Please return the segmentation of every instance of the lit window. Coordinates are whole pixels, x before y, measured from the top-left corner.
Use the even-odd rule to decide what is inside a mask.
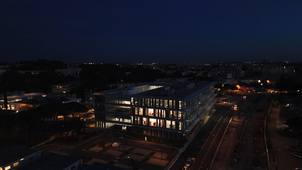
[[[166,118],[165,110],[162,110],[162,117],[165,118]]]
[[[159,99],[156,99],[156,106],[159,106]]]
[[[169,107],[172,108],[173,102],[172,100],[169,100]]]
[[[171,128],[171,121],[170,120],[166,120],[166,128]]]
[[[175,129],[175,121],[171,121],[171,128]]]
[[[59,120],[64,120],[64,116],[62,115],[58,115],[57,118]]]
[[[154,110],[150,108],[148,108],[148,116],[153,116],[154,112]]]
[[[151,118],[149,120],[149,125],[155,127],[157,126],[157,119]]]
[[[178,113],[178,119],[182,119],[182,112],[180,110]]]
[[[18,160],[17,163],[16,161],[13,165],[13,167],[17,167],[19,164]]]
[[[182,101],[179,101],[179,109],[182,109]]]
[[[164,129],[164,120],[159,120],[159,127],[163,127]]]
[[[139,108],[139,115],[143,115],[143,108]]]
[[[177,118],[177,111],[173,111],[173,114],[174,118]]]
[[[164,107],[167,108],[168,108],[168,100],[164,100]]]
[[[122,101],[121,103],[125,105],[130,105],[130,101]]]
[[[182,122],[179,122],[179,130],[182,130]]]
[[[171,118],[173,114],[173,111],[171,109],[170,112],[169,117]]]
[[[138,118],[137,121],[138,119],[138,124],[142,125],[140,124],[143,124],[141,122],[141,118],[139,116]]]
[[[143,118],[143,125],[147,125],[147,118]]]
[[[138,115],[138,108],[136,106],[135,111],[135,115]]]

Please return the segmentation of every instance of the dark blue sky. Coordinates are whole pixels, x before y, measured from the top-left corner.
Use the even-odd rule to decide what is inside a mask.
[[[67,61],[79,61],[92,60],[110,62],[137,62],[198,63],[228,61],[243,61],[255,59],[259,60],[266,59],[298,61],[302,61],[302,0],[296,0],[193,0],[75,0],[71,1],[65,0],[1,0],[0,4],[1,24],[0,43],[1,47],[0,54],[1,60],[22,60],[40,58],[46,58],[61,59]]]

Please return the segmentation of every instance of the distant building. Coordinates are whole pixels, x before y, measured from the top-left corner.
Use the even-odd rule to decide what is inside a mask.
[[[46,94],[42,93],[31,93],[18,92],[10,94],[7,97],[7,110],[10,110],[18,112],[21,111],[25,110],[29,110],[38,106],[39,106],[42,101],[43,101]],[[4,99],[1,95],[0,98],[0,110],[5,110]]]
[[[56,72],[63,74],[65,76],[67,76],[78,77],[81,70],[81,68],[75,67],[67,67],[69,68],[57,69]]]
[[[135,86],[124,89],[111,90],[104,92],[102,101],[96,113],[97,126],[123,125],[125,130],[127,127],[133,127],[139,131],[142,131],[145,136],[160,137],[175,137],[184,136],[191,132],[191,131],[198,122],[206,118],[207,114],[211,109],[215,102],[214,83],[208,82],[190,83],[186,81],[172,81],[174,82],[153,83]]]

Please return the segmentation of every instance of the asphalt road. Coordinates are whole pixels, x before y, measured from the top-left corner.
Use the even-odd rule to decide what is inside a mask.
[[[209,167],[211,162],[211,159],[215,153],[217,146],[219,143],[222,134],[230,118],[229,109],[217,107],[215,107],[216,111],[212,114],[210,119],[208,121],[200,130],[196,136],[189,145],[185,151],[181,154],[179,158],[175,163],[170,169],[174,170],[175,169],[182,169],[187,162],[187,159],[193,158],[197,159],[192,163],[191,162],[191,167],[188,169],[199,169],[204,166],[205,167]]]

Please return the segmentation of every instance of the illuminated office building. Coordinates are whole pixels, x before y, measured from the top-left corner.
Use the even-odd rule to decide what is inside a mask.
[[[133,127],[139,131],[143,132],[145,136],[149,136],[160,137],[165,136],[169,137],[184,136],[190,132],[195,126],[199,122],[205,119],[215,102],[215,96],[213,88],[213,83],[209,82],[190,83],[186,81],[175,81],[167,83],[158,83],[135,86],[127,89],[107,91],[104,96],[103,119],[107,123]]]
[[[109,127],[113,125],[132,125],[132,117],[133,117],[131,113],[131,97],[136,94],[141,93],[145,91],[151,90],[162,87],[163,86],[156,85],[142,84],[140,85],[135,85],[124,88],[115,89],[106,91],[104,93],[98,94],[95,96],[96,100],[96,126],[99,127]]]

